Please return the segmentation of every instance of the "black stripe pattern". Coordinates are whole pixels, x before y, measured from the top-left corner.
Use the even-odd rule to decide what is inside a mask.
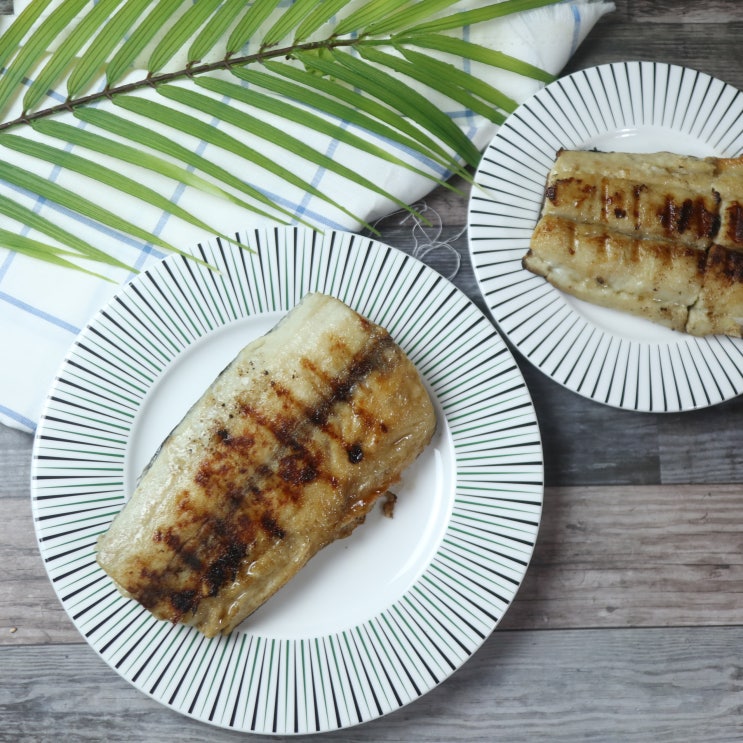
[[[547,177],[559,148],[646,151],[672,150],[690,155],[732,157],[743,154],[743,93],[717,79],[691,69],[658,63],[629,62],[598,66],[569,75],[542,89],[509,117],[487,149],[475,179],[480,188],[473,189],[469,209],[469,245],[475,273],[489,309],[499,328],[525,357],[555,381],[585,397],[614,407],[647,412],[675,412],[706,407],[743,393],[743,340],[727,337],[697,338],[668,330],[645,320],[570,298],[520,266],[541,210]]]

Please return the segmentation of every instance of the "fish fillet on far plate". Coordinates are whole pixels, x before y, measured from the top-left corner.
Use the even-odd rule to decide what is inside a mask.
[[[717,171],[716,159],[689,158],[667,152],[638,155],[622,153],[562,150],[558,154],[555,164],[548,178],[543,212],[576,221],[603,225],[607,229],[635,237],[670,240],[701,249],[708,248],[719,229],[719,193],[712,187]]]
[[[690,307],[697,301],[701,290],[706,258],[705,252],[685,246],[654,240],[642,240],[606,230],[602,225],[584,224],[548,214],[539,221],[531,240],[531,247],[523,260],[524,266],[532,272],[542,276],[559,289],[591,303],[632,313],[676,330],[685,330]]]
[[[436,423],[433,405],[416,368],[387,332],[333,297],[310,293],[271,332],[247,345],[209,388],[168,437],[144,473],[131,498],[98,543],[98,561],[125,595],[135,598],[158,618],[193,625],[207,636],[230,632],[288,581],[324,546],[351,533],[431,440]]]
[[[697,158],[665,152],[645,154],[560,150],[546,181],[542,212],[522,262],[524,268],[543,277],[559,289],[591,303],[637,315],[676,330],[696,335],[722,334],[743,337],[743,158]]]

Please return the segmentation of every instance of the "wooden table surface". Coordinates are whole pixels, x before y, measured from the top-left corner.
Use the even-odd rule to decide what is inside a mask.
[[[643,414],[607,408],[563,389],[519,358],[536,407],[544,442],[546,481],[543,521],[533,561],[512,607],[484,646],[451,678],[415,703],[369,724],[312,739],[335,741],[673,741],[743,741],[743,428],[743,397],[709,409],[681,414]],[[78,634],[54,594],[37,549],[30,508],[29,479],[32,437],[0,426],[0,562],[6,571],[0,586],[0,740],[237,741],[251,736],[210,727],[182,716],[142,695],[103,663]],[[601,21],[571,61],[569,71],[607,62],[640,59],[691,66],[743,89],[743,3],[738,0],[618,0],[616,11]],[[465,235],[466,201],[436,191],[427,201],[443,218],[442,237],[461,255],[462,263],[454,281],[482,306],[469,261]],[[383,223],[383,240],[402,249],[412,250],[411,226],[391,217]]]

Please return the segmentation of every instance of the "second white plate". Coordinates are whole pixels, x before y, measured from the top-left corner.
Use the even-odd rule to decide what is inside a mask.
[[[546,180],[559,148],[636,152],[672,151],[695,156],[739,156],[743,151],[743,93],[719,80],[690,69],[658,63],[634,62],[599,66],[566,76],[541,90],[510,116],[488,147],[476,175],[469,208],[469,245],[475,274],[490,311],[501,330],[524,356],[555,381],[583,396],[619,408],[650,412],[675,412],[710,406],[743,393],[743,340],[720,336],[698,338],[676,332],[634,316],[588,304],[561,292],[520,266],[542,207]]]

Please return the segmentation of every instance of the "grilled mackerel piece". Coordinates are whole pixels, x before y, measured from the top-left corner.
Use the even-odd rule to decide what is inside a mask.
[[[697,335],[724,334],[740,337],[743,324],[743,158],[696,158],[664,152],[638,155],[610,152],[560,150],[547,180],[542,212],[523,262],[525,268],[548,279],[555,287],[589,302],[639,315],[674,329]]]
[[[664,152],[639,155],[611,152],[575,151],[561,150],[548,178],[543,213],[563,217],[574,221],[601,225],[607,229],[635,237],[668,240],[700,249],[708,248],[720,231],[720,193],[712,186],[718,171],[717,160],[686,157]],[[743,183],[737,191],[743,196]]]
[[[743,254],[715,245],[705,251],[666,241],[635,238],[608,230],[600,225],[577,223],[551,214],[540,219],[532,238],[530,249],[523,260],[524,267],[545,278],[558,289],[591,303],[631,313],[674,329],[695,335],[722,334],[741,337],[743,329]]]
[[[98,562],[125,594],[137,600],[158,618],[193,625],[208,636],[229,632],[285,584],[324,546],[350,533],[429,442],[435,427],[435,411],[417,370],[384,329],[368,321],[333,297],[310,293],[267,335],[249,344],[221,374],[168,437],[144,473],[131,498],[98,543]]]
[[[712,187],[720,194],[721,201],[720,208],[720,227],[716,242],[721,245],[735,251],[743,252],[743,157],[731,159],[721,159],[717,161],[717,173]]]

